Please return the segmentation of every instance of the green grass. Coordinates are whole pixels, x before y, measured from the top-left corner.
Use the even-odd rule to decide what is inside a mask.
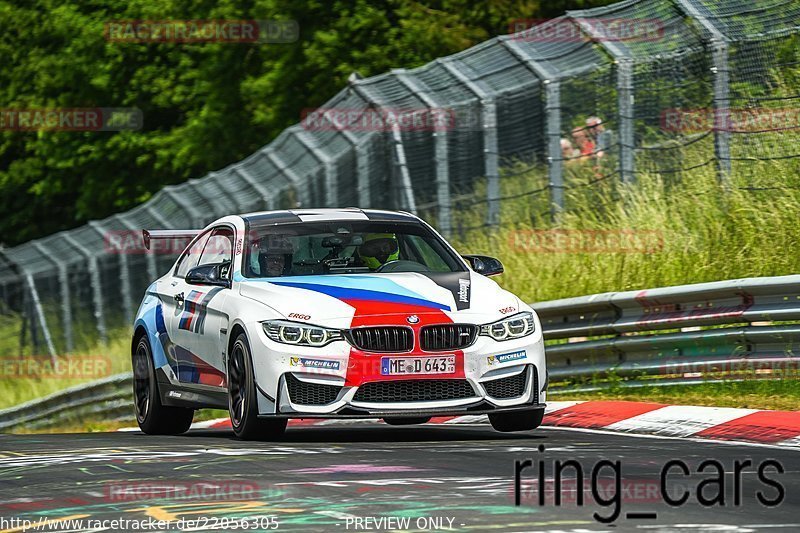
[[[84,358],[91,361],[95,358],[101,358],[104,366],[94,365],[88,368],[97,370],[101,375],[90,374],[80,378],[62,378],[51,374],[41,375],[29,374],[26,366],[22,376],[15,370],[1,371],[9,366],[0,366],[0,408],[5,408],[53,393],[63,389],[119,373],[130,371],[130,331],[126,328],[108,332],[110,341],[107,345],[98,344],[90,348],[77,351],[70,355],[58,356],[65,364],[69,359]],[[10,360],[15,362],[29,360],[29,355],[18,356],[18,345],[15,350],[0,358],[0,365]],[[6,323],[0,330],[4,332],[14,329]],[[37,357],[37,361],[45,362],[49,359]]]
[[[797,207],[800,203],[800,189],[757,191],[740,190],[735,184],[729,191],[719,185],[713,166],[697,169],[677,183],[666,183],[657,175],[639,174],[637,185],[628,187],[609,181],[595,185],[566,191],[566,210],[557,226],[540,213],[548,210],[546,194],[503,202],[500,227],[492,232],[482,229],[456,234],[452,240],[463,253],[483,253],[501,258],[507,273],[497,278],[504,287],[530,302],[612,291],[627,290],[738,278],[792,274],[800,271],[800,227],[796,219]],[[595,253],[572,251],[557,253],[529,247],[525,231],[550,229],[555,227],[572,230],[653,232],[644,235],[660,235],[663,246],[648,253],[606,251]],[[504,194],[534,189],[545,182],[544,173],[535,170],[504,181]],[[768,174],[773,187],[800,187],[800,176],[788,165],[774,165]],[[461,224],[467,227],[483,223],[484,210],[459,214]]]

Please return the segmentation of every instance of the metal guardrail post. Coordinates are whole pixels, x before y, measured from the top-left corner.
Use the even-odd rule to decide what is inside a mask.
[[[221,195],[210,198],[202,187],[203,181],[207,179],[213,179],[217,172],[209,172],[207,176],[201,179],[189,179],[186,183],[195,190],[195,192],[207,201],[213,208],[212,214],[215,219],[228,214],[234,214],[239,212],[238,204],[231,200],[225,195]],[[222,209],[218,212],[216,209],[217,204],[221,204]],[[222,189],[220,181],[215,180],[215,183]]]
[[[328,207],[335,207],[339,205],[338,196],[338,167],[334,158],[326,154],[318,145],[316,139],[305,131],[301,130],[295,130],[291,132],[295,137],[312,155],[324,167],[325,181],[324,204]]]
[[[500,43],[529,69],[533,72],[544,86],[545,98],[545,107],[547,130],[547,151],[548,171],[551,206],[551,219],[556,223],[564,209],[564,194],[563,157],[560,143],[561,139],[561,105],[560,82],[558,76],[554,75],[544,64],[538,62],[527,55],[524,48],[511,36],[500,37]]]
[[[713,98],[715,114],[714,126],[715,144],[715,154],[717,161],[719,180],[721,184],[728,185],[731,172],[729,108],[730,97],[729,92],[729,38],[709,20],[691,0],[673,0],[677,8],[693,19],[712,36],[709,40],[712,52],[712,70],[714,77],[714,94]]]
[[[65,352],[71,352],[74,347],[71,301],[67,267],[64,262],[55,260],[47,251],[40,241],[35,240],[31,242],[35,248],[55,266],[58,271],[58,276],[61,304],[61,310],[65,344]]]
[[[635,146],[634,123],[634,97],[632,81],[633,75],[633,60],[626,58],[619,58],[618,63],[618,100],[620,135],[620,169],[623,183],[634,183],[634,154]]]
[[[614,59],[617,66],[617,82],[620,164],[621,182],[631,185],[635,180],[635,154],[634,103],[633,71],[634,63],[633,59],[619,44],[596,33],[596,28],[585,18],[581,17],[581,11],[567,11],[567,17],[580,27],[585,34],[595,43],[608,52]]]
[[[145,250],[145,254],[149,279],[154,280],[158,278],[158,274],[156,260],[153,248]],[[144,229],[152,229],[150,228],[138,228],[128,220],[127,213],[122,213],[114,216],[132,233],[135,239],[140,231]]]
[[[365,139],[364,142],[360,143],[355,146],[356,156],[358,197],[359,207],[365,208],[372,207],[370,173],[370,161],[367,153],[366,143],[372,141],[373,137],[371,136]]]
[[[413,193],[413,188],[408,168],[404,145],[403,146],[402,135],[399,125],[395,122],[391,128],[392,140],[394,147],[394,153],[396,160],[396,169],[399,173],[402,185],[402,197],[404,198],[405,208],[413,214],[416,214],[416,205]]]
[[[391,141],[393,148],[394,165],[392,170],[399,175],[401,184],[401,196],[404,201],[404,208],[412,213],[416,214],[416,206],[411,178],[408,168],[404,145],[402,139],[402,134],[397,120],[391,124]],[[378,110],[383,109],[383,105],[375,98],[370,93],[369,88],[360,84],[358,79],[354,79],[350,81],[350,86],[364,101],[373,106]]]
[[[96,255],[89,250],[72,237],[68,232],[64,232],[61,234],[65,241],[87,258],[93,296],[94,314],[98,333],[101,343],[106,344],[108,340],[104,312],[102,302],[102,289]]]
[[[184,195],[183,191],[178,188],[181,186],[167,186],[162,189],[163,194],[169,198],[182,210],[187,214],[192,224],[203,228],[206,224],[207,213],[204,213],[188,199]]]
[[[50,333],[36,287],[31,274],[26,273],[25,277],[32,300],[34,310],[40,323],[51,360],[55,363],[56,351]]]
[[[270,145],[261,151],[278,169],[289,181],[297,193],[298,201],[302,207],[311,207],[309,198],[308,181],[300,178],[294,172],[274,150]]]
[[[450,73],[464,85],[480,100],[482,113],[482,125],[484,141],[484,160],[487,183],[487,194],[488,210],[486,223],[490,226],[495,226],[499,225],[500,205],[499,160],[498,156],[499,152],[497,130],[496,105],[493,95],[479,84],[468,78],[457,66],[457,61],[452,58],[444,58],[438,62]]]
[[[437,221],[438,229],[444,236],[449,237],[452,232],[450,183],[449,168],[449,148],[448,125],[442,128],[437,128],[435,118],[431,116],[430,121],[433,128],[432,134],[434,141],[434,148],[435,152],[434,161],[436,174],[437,194]],[[403,69],[396,69],[392,71],[400,83],[407,87],[409,91],[421,100],[431,112],[435,110],[444,111],[436,99],[424,91],[416,79]]]
[[[271,194],[265,185],[261,183],[244,168],[240,165],[233,167],[232,171],[242,178],[247,184],[257,192],[264,203],[268,205],[274,195]]]
[[[128,258],[124,250],[117,250],[120,272],[120,288],[123,311],[126,321],[132,321],[134,312],[131,291]],[[105,244],[107,241],[107,233],[103,229],[101,221],[89,221],[88,225],[98,233],[103,239]]]

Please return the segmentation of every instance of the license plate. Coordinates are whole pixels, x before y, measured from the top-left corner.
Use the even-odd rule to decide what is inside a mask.
[[[381,375],[430,374],[451,374],[455,372],[455,356],[428,357],[383,357],[381,361]]]

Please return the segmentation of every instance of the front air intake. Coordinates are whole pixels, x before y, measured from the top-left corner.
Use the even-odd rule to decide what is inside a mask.
[[[300,380],[291,374],[286,374],[285,377],[290,399],[294,404],[309,405],[326,405],[334,402],[343,386],[321,384],[304,382]]]
[[[348,331],[347,335],[350,342],[357,348],[364,351],[386,353],[394,353],[407,352],[412,350],[414,342],[413,337],[413,331],[407,327],[398,327],[386,326],[384,327],[364,327],[354,328]]]
[[[476,396],[474,389],[467,380],[459,379],[438,380],[433,379],[429,380],[414,380],[380,381],[366,383],[359,387],[353,401],[376,403],[409,402],[438,401],[470,398]]]

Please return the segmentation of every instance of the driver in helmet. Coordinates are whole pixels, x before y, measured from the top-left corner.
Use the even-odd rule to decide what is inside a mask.
[[[385,264],[399,259],[399,245],[394,233],[372,233],[364,236],[364,242],[359,246],[358,253],[363,263],[371,269],[376,270]]]
[[[279,277],[288,273],[292,266],[293,252],[293,247],[289,239],[283,235],[266,235],[258,242],[258,266],[260,275],[264,277]]]

